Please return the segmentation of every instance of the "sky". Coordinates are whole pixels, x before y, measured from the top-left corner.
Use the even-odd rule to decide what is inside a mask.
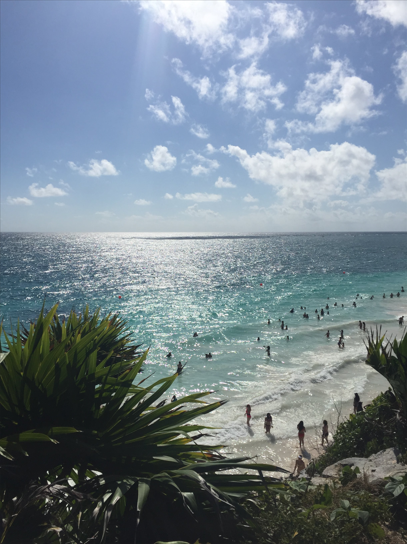
[[[407,0],[388,0],[260,2],[252,1],[53,1],[1,1],[1,231],[33,232],[232,232],[407,231]]]

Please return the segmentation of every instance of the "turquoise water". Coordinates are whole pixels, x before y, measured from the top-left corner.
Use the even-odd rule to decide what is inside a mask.
[[[368,379],[366,367],[360,363],[364,355],[363,336],[357,325],[359,319],[369,327],[381,324],[388,329],[395,326],[398,315],[407,314],[405,293],[391,300],[388,295],[407,287],[407,233],[262,235],[250,236],[112,233],[108,234],[9,234],[1,235],[1,312],[6,324],[19,318],[26,323],[37,316],[44,300],[47,308],[59,301],[59,313],[67,315],[72,308],[80,310],[87,302],[92,310],[100,306],[103,312],[119,312],[127,320],[136,342],[150,348],[147,364],[156,379],[174,372],[178,361],[188,364],[173,389],[178,394],[211,389],[216,391],[215,397],[230,400],[225,408],[213,415],[213,423],[223,427],[222,439],[241,441],[250,439],[242,428],[245,403],[252,403],[255,423],[269,410],[286,422],[295,418],[317,421],[331,405],[333,397],[352,398],[354,389],[363,392]],[[328,302],[331,314],[318,321],[314,310],[324,308]],[[341,328],[345,334],[345,350],[338,350],[337,341]],[[275,434],[288,437],[291,432],[286,425]],[[306,306],[310,319],[303,319],[300,305]],[[284,319],[289,331],[281,331],[279,319]],[[204,357],[209,351],[214,356],[210,361]],[[324,336],[327,329],[331,331],[330,341]],[[358,293],[357,308],[351,306]],[[170,360],[165,356],[170,350],[174,355]],[[268,358],[265,348],[268,344],[271,351]]]

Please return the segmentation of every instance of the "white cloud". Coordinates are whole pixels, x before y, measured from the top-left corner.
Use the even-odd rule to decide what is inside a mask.
[[[45,187],[39,187],[37,182],[29,186],[29,191],[31,196],[38,198],[47,197],[53,197],[57,196],[59,197],[68,195],[68,193],[62,189],[55,187],[51,184],[46,185]]]
[[[146,206],[151,205],[151,201],[148,201],[144,199],[139,199],[134,201],[134,204],[140,206]]]
[[[213,159],[209,159],[193,151],[191,151],[187,156],[188,158],[191,157],[200,164],[194,165],[191,168],[191,175],[197,176],[203,174],[207,174],[215,170],[220,166],[217,160]]]
[[[279,98],[286,90],[286,86],[279,81],[275,86],[271,85],[271,76],[262,70],[258,69],[254,61],[250,67],[237,74],[234,65],[229,70],[223,74],[227,79],[226,83],[222,89],[222,103],[237,102],[238,106],[253,112],[257,112],[266,109],[268,103],[272,103],[277,109],[281,109],[283,105]]]
[[[205,219],[208,219],[213,218],[219,216],[219,214],[218,213],[208,209],[202,210],[204,209],[198,209],[198,204],[193,204],[195,205],[190,206],[185,210],[184,214],[194,217]]]
[[[212,2],[196,0],[192,2],[165,0],[157,0],[153,2],[149,0],[142,0],[138,4],[141,10],[149,12],[155,22],[163,26],[165,30],[174,33],[179,39],[187,44],[195,44],[202,50],[203,54],[207,55],[216,49],[217,53],[231,48],[234,42],[234,36],[227,31],[228,23],[234,9],[226,0],[219,0]]]
[[[150,101],[155,98],[153,97],[155,96],[154,92],[146,88],[145,93],[145,99],[148,101]]]
[[[13,205],[20,205],[29,206],[33,205],[33,201],[25,197],[8,197],[7,200],[8,204]]]
[[[329,72],[323,73],[310,73],[306,81],[305,88],[299,95],[296,108],[300,113],[316,114],[314,124],[301,122],[297,120],[286,123],[286,127],[293,132],[309,131],[314,132],[332,132],[344,125],[352,125],[357,124],[373,116],[377,113],[372,107],[382,102],[382,96],[375,97],[373,86],[368,82],[354,75],[352,70],[343,62],[338,60],[329,62],[331,68]]]
[[[346,38],[355,34],[355,33],[354,29],[348,26],[349,25],[342,24],[333,32],[342,38]]]
[[[168,200],[172,200],[174,198],[173,195],[172,195],[168,193],[166,193],[164,197],[164,198]]]
[[[104,218],[110,218],[115,216],[115,213],[110,211],[98,211],[100,212],[95,212],[95,215],[97,215]]]
[[[397,61],[394,67],[394,71],[397,77],[401,80],[397,88],[399,96],[403,102],[407,102],[407,51],[404,51],[400,57]]]
[[[251,203],[258,202],[258,199],[253,197],[253,196],[248,193],[243,199],[243,201],[248,202],[246,203]]]
[[[90,177],[115,176],[119,174],[115,167],[112,163],[107,160],[103,159],[100,161],[93,159],[89,162],[88,167],[82,166],[77,166],[74,162],[70,161],[67,163],[72,170],[77,171],[82,175]]]
[[[59,207],[64,207],[65,205],[65,203],[59,202],[55,202],[54,204]]]
[[[246,169],[251,179],[273,186],[277,191],[277,195],[283,198],[294,202],[298,205],[303,205],[308,202],[320,202],[335,195],[342,196],[364,193],[370,173],[375,161],[375,156],[371,154],[364,148],[348,143],[330,145],[329,150],[319,151],[313,148],[308,151],[304,149],[294,149],[286,142],[276,142],[275,147],[278,152],[274,155],[264,152],[251,156],[244,150],[236,146],[229,145],[225,152],[238,158],[242,167]]]
[[[67,189],[71,189],[70,185],[62,180],[59,181],[59,185],[60,185],[67,188]]]
[[[38,168],[28,168],[27,166],[26,170],[25,168],[27,176],[31,177],[35,177],[34,176],[38,170],[36,169]]]
[[[378,19],[383,19],[390,23],[393,26],[403,25],[407,27],[407,3],[403,0],[356,0],[356,9],[359,14],[367,13],[366,14]]]
[[[203,193],[197,193],[185,194],[183,195],[179,193],[176,193],[176,197],[177,199],[194,201],[195,202],[199,203],[206,202],[217,202],[222,200],[222,195]]]
[[[172,156],[168,150],[166,146],[157,145],[150,154],[150,158],[146,158],[144,162],[147,167],[151,170],[155,171],[160,172],[171,170],[175,167],[177,161],[176,157]]]
[[[279,2],[269,2],[266,4],[269,14],[269,22],[272,32],[274,32],[281,38],[287,40],[294,39],[302,35],[306,26],[306,22],[302,12],[296,7],[291,4],[287,4]]]
[[[146,108],[150,112],[155,116],[157,120],[167,123],[171,123],[175,125],[180,124],[185,121],[187,115],[183,104],[180,98],[172,95],[173,112],[170,107],[167,102],[158,102],[155,104],[151,104]]]
[[[209,131],[205,128],[198,124],[194,124],[190,129],[190,132],[194,135],[202,139],[205,139],[209,137],[210,136]]]
[[[395,200],[407,202],[407,157],[405,157],[403,162],[401,159],[395,159],[395,163],[394,167],[377,171],[376,174],[381,184],[379,192],[374,195],[373,198],[381,200]]]
[[[214,146],[211,144],[209,142],[206,146],[206,150],[208,154],[212,154],[216,152],[216,150]]]
[[[221,177],[219,177],[217,181],[215,183],[215,187],[220,188],[236,188],[236,185],[234,184],[227,178],[225,180]]]
[[[273,136],[277,128],[276,123],[274,120],[270,119],[266,119],[264,125],[264,132],[263,136],[269,147],[272,147],[273,143]]]
[[[319,60],[322,58],[323,54],[320,44],[316,44],[311,48],[312,56],[313,60]]]
[[[216,95],[216,89],[214,89],[210,80],[207,76],[200,78],[192,75],[189,71],[183,69],[183,64],[180,59],[174,58],[171,62],[175,72],[183,79],[185,83],[192,87],[197,93],[199,98],[214,99]]]

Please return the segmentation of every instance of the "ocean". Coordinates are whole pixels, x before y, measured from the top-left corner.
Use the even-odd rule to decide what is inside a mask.
[[[105,233],[67,234],[5,233],[1,235],[0,288],[0,311],[6,330],[19,319],[25,325],[37,316],[44,302],[47,309],[59,302],[58,314],[67,315],[72,308],[79,312],[87,303],[92,311],[100,306],[102,313],[117,312],[126,320],[136,342],[149,349],[145,375],[153,372],[152,381],[174,373],[178,362],[188,363],[168,396],[211,390],[215,399],[225,399],[229,402],[204,420],[214,427],[212,441],[227,444],[230,452],[256,455],[267,460],[286,461],[291,454],[282,444],[294,445],[298,420],[303,420],[308,429],[319,429],[323,418],[336,418],[339,406],[350,404],[355,391],[367,402],[366,396],[387,388],[387,383],[364,364],[366,334],[359,329],[358,320],[365,321],[367,330],[379,326],[390,335],[401,333],[397,318],[407,313],[407,294],[400,291],[403,285],[407,290],[407,233],[232,234],[178,233],[165,234]],[[263,423],[266,412],[272,413],[274,426],[271,437],[264,436]],[[251,404],[253,417],[251,429],[246,426],[245,404]],[[337,344],[341,329],[344,333],[345,349],[339,349]],[[316,311],[322,308],[326,314],[318,320]],[[310,319],[304,319],[301,306],[305,307]],[[283,319],[289,330],[280,330]],[[402,296],[390,299],[391,292]]]

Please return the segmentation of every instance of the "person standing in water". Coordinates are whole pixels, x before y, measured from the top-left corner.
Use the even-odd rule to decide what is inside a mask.
[[[304,439],[306,430],[304,424],[302,420],[301,420],[297,426],[298,431],[299,445],[301,449],[301,446],[304,447]]]
[[[250,404],[247,404],[246,408],[246,412],[247,421],[247,425],[250,426],[250,420],[252,416],[251,415],[251,408]]]
[[[178,375],[182,372],[183,368],[183,366],[180,360],[177,367],[177,371]]]
[[[266,416],[264,422],[265,433],[267,434],[270,433],[270,429],[273,425],[272,424],[272,417],[269,412]]]
[[[325,335],[329,340],[330,337],[330,332],[329,329]]]

